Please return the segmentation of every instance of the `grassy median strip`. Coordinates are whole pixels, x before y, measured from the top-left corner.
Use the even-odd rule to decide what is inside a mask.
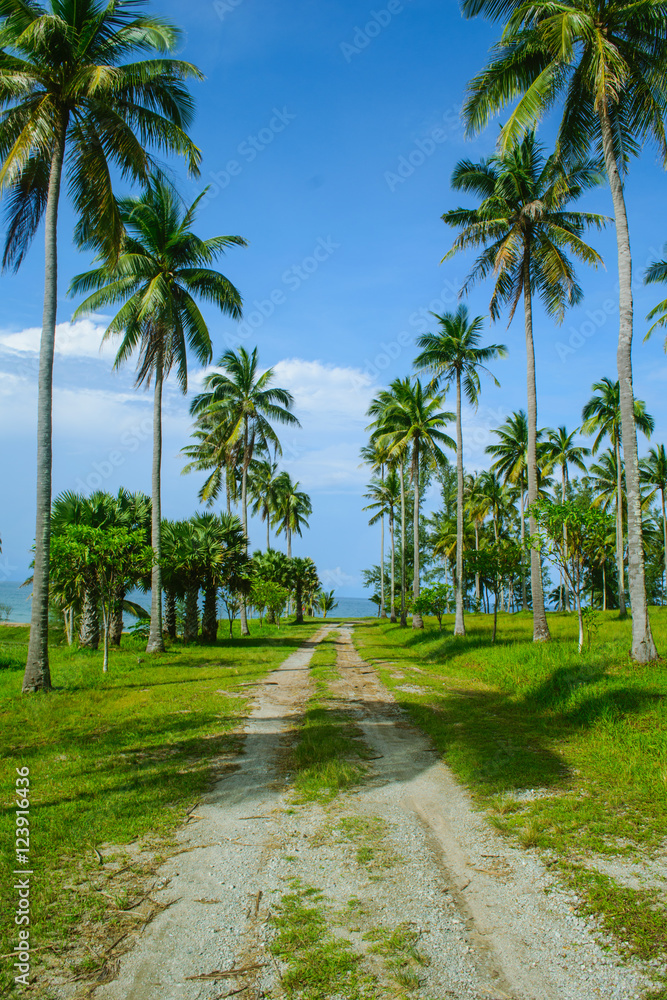
[[[172,646],[163,656],[148,656],[140,642],[124,636],[122,650],[112,653],[109,674],[102,675],[101,654],[55,647],[51,651],[51,669],[55,689],[48,695],[20,696],[27,644],[27,628],[0,627],[0,730],[4,759],[3,773],[2,860],[4,873],[14,870],[14,785],[17,767],[30,768],[30,788],[31,946],[37,950],[31,967],[34,974],[50,955],[63,956],[71,945],[71,926],[118,922],[118,914],[137,902],[140,885],[155,867],[140,849],[144,844],[159,852],[212,781],[217,759],[241,746],[233,732],[245,710],[250,690],[315,631],[317,625],[278,628],[251,623],[252,636],[219,641],[216,646]],[[6,873],[0,906],[2,954],[9,954],[15,945],[14,895]],[[115,869],[127,867],[134,881],[126,885],[127,871],[117,877],[106,863],[115,861]],[[9,987],[11,980],[4,965],[0,987]],[[98,956],[87,962],[95,968]]]
[[[466,616],[467,637],[455,640],[452,633],[453,618],[445,619],[443,635],[429,619],[423,632],[366,620],[355,629],[355,641],[365,659],[376,664],[384,681],[414,723],[429,735],[452,770],[486,809],[495,825],[527,847],[547,849],[580,894],[586,910],[599,916],[628,952],[667,959],[667,916],[664,899],[650,892],[626,889],[595,869],[595,856],[641,860],[664,849],[667,820],[667,672],[662,664],[639,666],[629,663],[631,621],[619,621],[617,611],[600,615],[601,627],[589,650],[579,657],[576,648],[577,624],[575,615],[549,615],[552,642],[534,645],[530,614],[499,615],[498,643],[491,644],[492,623],[483,615]],[[650,618],[659,650],[667,648],[667,610],[653,608]]]
[[[296,802],[320,801],[325,803],[332,800],[340,793],[360,783],[365,773],[363,761],[370,753],[350,715],[336,706],[331,697],[329,682],[337,675],[335,634],[329,634],[318,646],[311,661],[311,675],[314,685],[314,693],[308,702],[289,755],[288,768],[293,777]]]

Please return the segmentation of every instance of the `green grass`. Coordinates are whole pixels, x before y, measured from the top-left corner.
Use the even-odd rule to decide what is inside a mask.
[[[612,612],[605,614],[592,650],[576,654],[577,623],[574,615],[549,614],[552,643],[533,644],[530,614],[499,615],[498,643],[491,644],[491,621],[484,615],[467,615],[465,639],[452,637],[453,618],[446,619],[443,635],[430,620],[422,633],[379,622],[364,622],[355,629],[355,641],[366,660],[377,663],[382,678],[411,718],[430,738],[459,779],[469,788],[480,805],[488,809],[494,824],[526,846],[550,850],[576,882],[586,909],[603,916],[607,929],[629,943],[629,948],[644,956],[651,937],[655,954],[667,955],[667,915],[663,904],[648,894],[624,889],[583,870],[580,863],[592,854],[618,855],[653,854],[664,844],[667,827],[667,669],[660,663],[641,667],[629,662],[631,624]],[[658,649],[667,650],[667,610],[653,608],[650,615]],[[527,789],[540,789],[540,798],[523,802],[516,794]],[[421,694],[396,690],[407,684],[421,687]]]
[[[254,622],[251,637],[220,640],[215,647],[173,645],[163,656],[147,656],[140,641],[124,637],[122,651],[112,652],[109,674],[101,674],[101,654],[55,647],[51,651],[52,693],[21,697],[20,690],[27,649],[27,628],[0,627],[0,736],[3,754],[2,871],[14,871],[14,784],[17,767],[29,766],[31,795],[30,818],[32,885],[31,945],[35,948],[53,945],[61,954],[75,922],[114,921],[115,904],[90,887],[100,870],[94,849],[102,847],[105,860],[115,853],[114,848],[143,838],[160,849],[171,832],[185,821],[186,812],[212,783],[215,758],[240,746],[233,732],[244,712],[250,689],[312,634],[316,626],[261,628]],[[1,894],[2,954],[15,947],[14,894],[7,883]],[[4,967],[0,988],[9,985]],[[36,954],[32,972],[40,967]],[[243,697],[228,696],[237,690]]]
[[[368,749],[361,739],[360,731],[348,714],[341,710],[331,701],[329,683],[337,674],[335,666],[336,660],[335,637],[329,635],[316,649],[311,660],[311,672],[315,693],[309,700],[289,754],[288,767],[293,776],[295,800],[300,803],[316,801],[327,803],[343,792],[361,782],[365,773],[362,760],[369,755]]]

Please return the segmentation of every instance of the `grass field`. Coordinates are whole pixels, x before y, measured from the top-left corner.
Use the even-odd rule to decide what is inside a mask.
[[[102,848],[105,859],[113,854],[113,847],[141,840],[160,850],[173,830],[184,822],[187,811],[213,780],[216,758],[240,746],[233,733],[245,710],[250,689],[315,631],[316,624],[259,627],[251,622],[252,636],[221,641],[214,647],[173,645],[163,656],[147,657],[139,640],[124,637],[122,651],[112,653],[109,674],[102,675],[102,654],[57,647],[51,649],[52,693],[21,697],[20,690],[27,649],[28,628],[0,627],[0,735],[3,757],[2,872],[0,953],[7,955],[17,942],[14,921],[16,894],[11,888],[14,868],[15,768],[29,767],[30,779],[31,946],[63,952],[73,923],[104,921],[129,903],[112,893],[86,890],[100,863],[95,850]],[[5,960],[0,990],[10,984]]]
[[[667,878],[667,669],[663,663],[640,667],[629,662],[631,623],[612,612],[604,615],[590,649],[578,656],[576,615],[549,614],[552,643],[533,645],[531,614],[499,615],[498,642],[491,644],[492,621],[484,615],[468,615],[466,638],[453,638],[453,617],[444,620],[442,634],[430,619],[421,633],[377,621],[364,623],[355,629],[355,641],[366,660],[377,664],[382,678],[413,721],[429,735],[449,766],[489,814],[494,824],[526,847],[542,848],[582,896],[584,908],[598,914],[626,951],[663,961],[667,958],[667,917],[664,889],[624,883],[621,869],[635,862],[658,864]],[[652,608],[651,619],[658,648],[667,653],[667,610]]]

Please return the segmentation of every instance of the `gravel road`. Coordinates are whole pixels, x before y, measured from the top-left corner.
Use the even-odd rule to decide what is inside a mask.
[[[368,997],[473,1000],[636,1000],[651,984],[639,966],[624,964],[610,947],[597,944],[593,929],[575,914],[575,899],[561,888],[535,853],[514,848],[490,827],[420,733],[410,726],[372,669],[362,662],[351,641],[351,626],[325,626],[260,686],[245,728],[244,750],[179,834],[182,852],[164,864],[155,900],[170,905],[149,924],[121,960],[117,977],[94,990],[96,1000],[207,1000],[235,996],[242,1000],[285,997],[284,967],[268,950],[275,931],[271,918],[295,886],[316,888],[332,934],[350,943],[374,984]],[[309,663],[318,641],[335,631],[339,676],[330,684],[332,707],[350,714],[369,750],[368,772],[360,785],[328,804],[295,804],[289,773],[285,773],[285,749],[299,723],[311,686]],[[410,928],[417,958],[411,982],[399,984],[394,966],[377,946],[396,930]],[[344,989],[330,997],[348,1000]]]

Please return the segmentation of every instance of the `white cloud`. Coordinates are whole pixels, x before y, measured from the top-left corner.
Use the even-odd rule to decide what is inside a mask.
[[[321,362],[293,358],[278,362],[274,367],[275,375],[275,384],[292,392],[295,399],[294,409],[299,418],[305,417],[309,424],[314,420],[326,423],[334,417],[338,427],[356,423],[365,426],[368,421],[366,412],[375,391],[368,378],[359,368],[328,365]]]
[[[332,568],[317,571],[323,588],[336,588],[356,586],[359,584],[359,578],[346,572],[339,566]]]
[[[117,349],[113,342],[106,342],[102,347],[102,337],[106,326],[93,319],[84,319],[74,322],[65,322],[57,325],[55,349],[56,353],[65,357],[83,357],[109,360],[113,358]],[[42,329],[35,327],[16,332],[0,331],[0,346],[13,353],[39,354]]]

